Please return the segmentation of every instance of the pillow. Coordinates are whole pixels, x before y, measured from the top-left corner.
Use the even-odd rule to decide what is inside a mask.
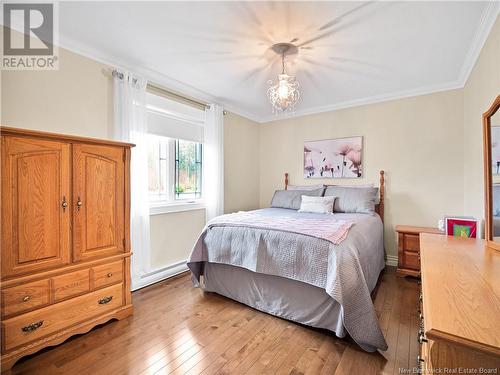
[[[271,207],[278,208],[285,208],[298,210],[300,208],[302,196],[312,196],[321,197],[323,194],[324,188],[309,191],[303,190],[279,190],[275,191],[274,195],[271,202]]]
[[[329,213],[333,213],[333,207],[336,197],[331,196],[325,197],[315,197],[302,195],[301,199],[302,197],[300,208],[297,212],[321,213],[324,214]]]
[[[325,192],[325,196],[332,196],[337,197],[334,203],[334,212],[357,213],[364,213],[373,214],[375,211],[375,204],[378,193],[378,188],[374,187],[365,187],[363,188],[359,187],[329,186]]]
[[[325,188],[323,184],[317,184],[315,185],[288,185],[288,190],[298,190],[309,191],[314,190],[321,189]]]

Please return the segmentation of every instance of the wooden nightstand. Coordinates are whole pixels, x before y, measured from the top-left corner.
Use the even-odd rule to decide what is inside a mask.
[[[396,227],[398,246],[398,261],[397,274],[401,276],[413,276],[417,277],[420,276],[420,242],[419,237],[420,233],[428,233],[443,234],[445,233],[436,228],[414,226],[398,225]]]

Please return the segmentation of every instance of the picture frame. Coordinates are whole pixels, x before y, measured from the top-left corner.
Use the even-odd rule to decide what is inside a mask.
[[[451,236],[457,237],[472,238],[477,238],[478,236],[480,224],[478,220],[472,217],[454,216],[444,217],[445,229],[445,234]]]
[[[363,136],[348,137],[304,142],[304,162],[303,166],[304,178],[308,179],[323,178],[331,178],[335,179],[346,178],[352,178],[354,179],[363,177],[363,165],[362,161],[363,151]]]

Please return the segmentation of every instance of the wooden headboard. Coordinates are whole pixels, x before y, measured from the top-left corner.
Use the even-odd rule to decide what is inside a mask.
[[[377,214],[379,214],[380,217],[383,223],[384,220],[384,208],[385,186],[385,180],[384,171],[382,170],[379,172],[380,176],[379,199],[379,203],[375,205],[375,210]],[[285,173],[285,190],[287,190],[289,184],[288,173]],[[324,185],[325,187],[330,186],[336,186],[334,185]]]

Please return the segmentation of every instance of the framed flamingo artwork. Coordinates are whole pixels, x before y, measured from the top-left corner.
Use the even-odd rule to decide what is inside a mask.
[[[306,141],[304,144],[304,178],[362,178],[362,170],[363,136],[342,138],[314,141]]]

